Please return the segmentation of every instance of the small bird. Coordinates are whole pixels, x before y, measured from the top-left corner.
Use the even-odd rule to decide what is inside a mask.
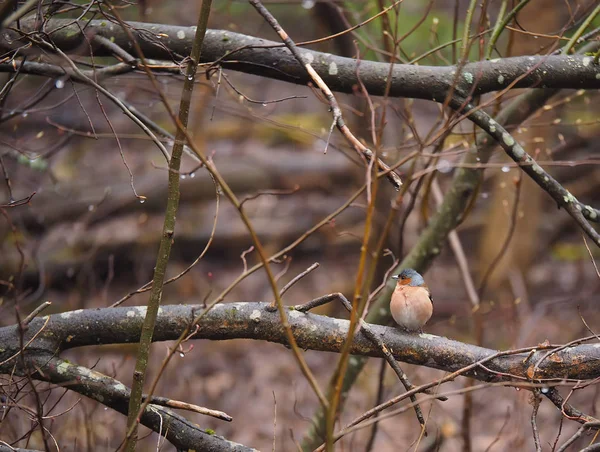
[[[406,331],[413,332],[421,332],[422,328],[431,317],[433,312],[433,300],[423,278],[418,272],[413,269],[405,269],[398,275],[391,276],[397,280],[397,285],[392,295],[390,305],[390,309],[392,316],[397,324]]]

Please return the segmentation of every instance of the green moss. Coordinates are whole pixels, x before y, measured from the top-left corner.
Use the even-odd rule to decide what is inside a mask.
[[[17,161],[21,164],[27,166],[35,170],[40,171],[45,171],[48,166],[48,162],[40,157],[35,158],[31,159],[26,156],[22,154],[18,154]]]
[[[553,258],[559,261],[566,262],[574,262],[589,259],[589,254],[585,246],[581,244],[567,243],[559,243],[554,245],[551,250]],[[597,248],[592,248],[592,254],[596,257],[600,254],[597,250]]]
[[[68,27],[64,30],[65,36],[68,40],[69,39],[78,37],[80,34],[80,32],[78,28],[74,27]]]

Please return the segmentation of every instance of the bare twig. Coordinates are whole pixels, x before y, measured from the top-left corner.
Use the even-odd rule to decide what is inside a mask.
[[[284,102],[284,101],[296,99],[303,99],[308,97],[306,96],[288,96],[283,98],[272,100],[255,100],[250,98],[235,87],[235,86],[229,79],[224,72],[219,72],[230,87],[240,96],[245,100],[250,103],[259,104],[263,106],[267,106],[268,104]]]
[[[295,284],[301,279],[319,267],[319,263],[315,262],[309,267],[304,271],[299,274],[295,277],[287,284],[281,289],[280,294],[281,297]]]
[[[584,424],[578,429],[576,433],[569,438],[561,447],[557,449],[557,452],[566,452],[571,444],[573,444],[578,438],[582,436],[583,433],[593,428],[596,429],[600,428],[600,422],[596,421],[597,422],[588,422]]]
[[[229,422],[233,420],[231,416],[221,411],[215,410],[184,402],[164,397],[153,396],[149,399],[149,403],[162,406],[185,410],[212,417]],[[147,396],[143,396],[143,400],[147,400]]]
[[[524,172],[528,174],[538,186],[548,193],[556,202],[559,207],[563,207],[587,235],[600,247],[600,234],[589,224],[588,220],[596,222],[600,221],[600,210],[582,203],[541,167],[535,161],[512,136],[504,127],[496,122],[486,113],[481,110],[474,110],[472,105],[463,106],[455,101],[451,103],[454,107],[459,106],[464,109],[470,119],[496,140],[499,145],[504,149],[508,156],[521,166]]]
[[[467,259],[460,239],[456,230],[452,230],[449,234],[448,238],[462,277],[466,291],[472,306],[474,309],[478,307],[480,303],[480,299],[476,290],[469,268]],[[439,207],[443,201],[443,195],[438,181],[434,180],[431,187],[433,196]]]
[[[380,349],[384,357],[392,368],[407,391],[415,388],[400,367],[387,346],[373,331],[369,325],[361,319],[360,322],[360,331],[374,344]],[[342,293],[332,293],[312,300],[302,305],[298,305],[293,308],[297,311],[305,312],[334,300],[338,299],[349,312],[352,312],[352,307],[350,303]],[[415,411],[420,424],[424,428],[425,422],[420,408],[414,395],[410,398],[415,404]],[[439,396],[438,400],[445,401],[447,398]],[[430,390],[425,390],[424,393],[431,394]]]
[[[557,388],[551,386],[546,392],[542,392],[563,414],[565,416],[569,419],[585,424],[588,423],[597,422],[598,420],[593,417],[586,414],[575,408],[566,401],[560,394]]]
[[[276,450],[276,431],[277,409],[277,405],[275,393],[274,391],[272,392],[274,405],[273,411],[274,409],[273,418],[273,444],[272,451],[275,452]]]
[[[522,173],[519,173],[515,182],[515,192],[513,204],[510,217],[510,224],[504,240],[497,254],[489,265],[485,272],[483,274],[478,292],[478,297],[483,297],[490,277],[507,251],[516,229],[518,217],[518,210],[521,191]]]
[[[49,307],[52,303],[50,301],[46,301],[33,310],[30,314],[23,319],[22,322],[23,325],[27,325],[44,310]]]
[[[197,147],[182,123],[174,113],[165,94],[160,88],[155,77],[149,69],[140,46],[129,27],[125,25],[113,8],[112,12],[118,19],[133,45],[154,88],[161,98],[165,107],[171,118],[178,125],[178,132],[182,133],[194,153],[212,175],[225,194],[238,211],[240,216],[250,235],[262,264],[256,268],[264,267],[268,282],[275,297],[282,326],[284,327],[289,345],[300,368],[323,407],[329,405],[310,369],[296,344],[296,340],[290,326],[285,309],[278,290],[277,285],[264,250],[256,232],[234,192],[224,179],[215,166]],[[188,335],[191,327],[197,324],[222,299],[218,298],[209,304],[205,308],[179,336],[178,343],[184,340]],[[165,361],[168,361],[172,355],[171,352]]]
[[[33,192],[33,193],[25,198],[18,200],[12,200],[7,204],[2,204],[1,203],[0,208],[9,208],[18,207],[23,205],[27,205],[36,193],[37,192]],[[10,190],[10,184],[8,181],[7,184]],[[0,165],[2,161],[0,158]],[[9,181],[8,179],[5,180]]]
[[[532,413],[531,418],[531,422],[533,434],[534,444],[535,444],[536,452],[541,452],[542,450],[539,433],[537,425],[537,416],[541,400],[539,394],[540,391],[538,389],[534,389],[531,394],[533,399],[532,401],[533,405]]]
[[[276,196],[281,195],[287,195],[296,193],[300,189],[300,185],[295,185],[292,189],[272,190],[261,190],[256,193],[249,195],[240,201],[241,206],[248,201],[252,200],[264,195],[272,195]]]
[[[593,265],[597,275],[600,280],[600,273],[594,257],[587,243],[587,241],[585,237],[586,236],[582,234],[582,238],[587,251],[590,257],[590,259]]]
[[[382,360],[380,364],[380,368],[378,378],[378,389],[375,404],[380,404],[384,401],[385,376],[387,367],[387,363]],[[375,422],[369,434],[369,438],[365,447],[365,452],[371,452],[373,449],[378,431],[379,423]],[[376,419],[381,413],[377,413],[374,417]]]
[[[207,27],[212,0],[203,0],[190,56],[187,67],[180,104],[178,128],[169,163],[169,171],[168,176],[169,184],[168,197],[162,234],[153,277],[150,297],[140,337],[140,341],[129,402],[127,432],[124,448],[127,452],[135,452],[137,440],[137,432],[138,420],[144,408],[142,401],[142,392],[147,370],[151,344],[163,290],[164,281],[168,264],[175,231],[176,214],[178,209],[180,195],[179,186],[180,182],[179,171],[186,137],[183,130],[187,127],[195,76]],[[114,8],[108,4],[114,14]]]
[[[300,65],[303,66],[314,83],[318,86],[330,105],[333,117],[333,122],[337,127],[349,144],[367,160],[367,162],[375,158],[372,151],[362,144],[352,133],[344,122],[341,110],[334,95],[327,85],[311,65],[312,57],[303,57],[295,43],[283,29],[272,15],[262,4],[259,0],[249,0],[250,4],[258,11],[277,33]],[[377,159],[377,163],[379,168],[384,171],[389,171],[387,177],[397,190],[401,187],[402,183],[398,175],[392,171],[382,160]]]
[[[510,407],[508,407],[506,411],[506,414],[504,418],[504,421],[495,438],[494,439],[485,450],[484,452],[489,452],[495,444],[499,441],[502,434],[507,424],[510,419]]]
[[[247,272],[247,266],[246,255],[254,251],[254,247],[252,244],[250,247],[243,251],[240,255],[240,257],[243,263],[243,269],[244,273]]]
[[[519,383],[500,382],[498,383],[486,383],[449,391],[440,392],[438,396],[449,397],[456,395],[465,395],[465,394],[496,387],[514,387],[520,389],[539,389],[539,385],[525,382]],[[414,407],[414,403],[409,403],[386,413],[377,418],[366,420],[355,424],[345,427],[335,434],[335,442],[349,434],[381,421],[398,415]],[[436,396],[427,395],[423,397],[423,401],[433,400]],[[406,399],[409,396],[405,393],[397,397],[401,401]],[[322,452],[324,449],[324,445],[315,449],[315,452]]]

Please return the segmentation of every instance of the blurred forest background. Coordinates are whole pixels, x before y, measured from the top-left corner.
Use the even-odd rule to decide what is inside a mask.
[[[1,327],[17,323],[16,308],[24,316],[46,300],[53,304],[44,314],[110,306],[152,279],[167,197],[167,166],[161,153],[129,118],[93,88],[64,77],[52,78],[2,72],[0,101],[0,237]],[[501,351],[548,342],[559,345],[600,330],[600,278],[591,260],[600,258],[599,249],[588,239],[589,251],[577,224],[498,147],[485,167],[484,180],[456,231],[463,258],[445,245],[424,276],[435,299],[434,315],[424,331]],[[213,66],[209,79],[200,65],[188,128],[196,146],[209,156],[240,199],[269,256],[286,247],[341,206],[365,183],[365,164],[335,129],[328,141],[331,112],[316,89]],[[269,451],[276,436],[276,450],[295,450],[307,430],[318,403],[287,347],[251,340],[187,342],[160,379],[156,394],[228,412],[235,419],[232,424],[190,413],[187,418],[238,443]],[[357,85],[354,94],[336,94],[350,129],[390,165],[418,150],[419,155],[396,170],[409,187],[378,263],[373,289],[383,282],[387,271],[408,252],[438,208],[436,193],[445,195],[464,154],[475,138],[475,125],[463,119],[441,143],[430,138],[441,130],[442,105],[425,100],[366,96]],[[246,267],[260,262],[237,211],[216,187],[207,171],[185,154],[181,171],[181,200],[167,277],[175,276],[189,266],[211,242],[204,255],[185,276],[164,288],[162,304],[202,304],[225,290]],[[380,422],[370,447],[371,426],[341,440],[338,450],[466,450],[465,437],[473,450],[535,450],[530,427],[531,393],[510,388],[493,388],[423,404],[430,435],[420,440],[420,429],[412,410]],[[600,205],[599,92],[563,90],[517,128],[512,135],[542,166],[585,204]],[[345,35],[308,46],[313,50],[380,62],[413,63],[446,67],[460,61],[460,46],[451,44],[425,56],[429,51],[462,35],[468,2],[405,0],[386,14]],[[317,261],[319,268],[305,276],[282,298],[290,306],[333,292],[353,294],[365,225],[367,200],[364,194],[271,265],[280,288]],[[546,54],[563,45],[593,9],[595,1],[529,0],[499,38],[497,57]],[[58,416],[47,425],[62,450],[116,450],[125,434],[125,418],[92,401],[58,389],[44,395]],[[295,43],[326,37],[363,22],[392,4],[388,1],[302,1],[264,1]],[[173,134],[176,129],[143,70],[105,78],[102,86]],[[370,359],[345,405],[341,425],[383,400],[405,390],[380,359]],[[247,2],[221,0],[214,2],[208,27],[279,41],[272,29]],[[135,345],[71,349],[66,358],[130,384],[135,361]],[[124,20],[191,26],[196,24],[200,1],[156,2],[118,3]],[[44,448],[39,430],[29,433],[32,421],[27,410],[3,408],[0,438],[21,447]],[[539,406],[538,425],[544,450],[549,450],[562,424],[561,438],[568,438],[580,425],[566,421],[552,404],[545,402]],[[234,286],[223,301],[272,301],[273,295],[261,269]],[[520,2],[485,1],[474,11],[473,34],[492,28],[505,2],[509,11]],[[384,177],[379,181],[373,227],[380,234],[397,193]],[[308,350],[304,355],[322,388],[326,387],[337,360],[333,354]],[[177,112],[184,76],[174,71],[156,74],[161,87]],[[569,400],[593,417],[600,408],[597,386]],[[417,386],[445,374],[441,371],[405,364],[403,369]],[[148,380],[155,376],[170,343],[155,343],[152,351]],[[524,90],[512,89],[485,107],[492,116]],[[334,317],[349,318],[342,306],[332,303],[316,311]],[[158,436],[142,428],[140,450],[155,448]],[[471,62],[484,59],[479,41],[474,39],[469,56]],[[75,1],[70,18],[98,5]],[[147,304],[148,292],[127,299],[128,306]],[[443,389],[463,389],[469,380],[460,377]],[[78,64],[92,63],[82,42]],[[93,65],[114,64],[113,57],[95,57]],[[482,318],[479,333],[475,327],[474,311]],[[14,200],[29,200],[18,206],[7,206]],[[600,26],[598,17],[587,30]],[[405,36],[394,48],[393,39]]]

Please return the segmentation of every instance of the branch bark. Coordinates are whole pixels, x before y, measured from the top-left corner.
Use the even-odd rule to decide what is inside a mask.
[[[548,56],[525,56],[469,63],[461,68],[461,77],[456,77],[457,66],[422,66],[395,64],[390,71],[390,64],[370,61],[360,61],[360,80],[371,95],[385,95],[387,78],[391,77],[389,96],[415,98],[444,102],[451,87],[458,96],[479,95],[505,89],[515,81],[513,88],[600,89],[600,65],[594,64],[592,56],[576,55],[552,55]],[[200,62],[258,75],[297,84],[305,85],[312,80],[291,53],[280,43],[224,30],[207,30]],[[190,53],[195,28],[152,23],[127,22],[147,58],[180,61]],[[47,22],[46,29],[54,44],[66,52],[79,48],[84,40],[81,30],[107,38],[128,52],[132,52],[132,45],[126,33],[117,25],[104,20],[89,21],[81,29],[70,20],[52,19]],[[357,60],[302,48],[303,56],[333,91],[353,94],[353,88],[357,83]],[[25,43],[18,32],[6,30],[3,37],[7,42],[0,47],[14,48]],[[34,32],[32,19],[21,24],[23,32]],[[96,56],[111,56],[109,49],[101,47],[94,50]],[[11,62],[0,65],[0,71],[15,71]],[[34,65],[27,65],[20,72],[27,73],[29,66],[34,70]]]
[[[35,378],[68,388],[76,392],[99,402],[122,414],[127,415],[131,391],[128,387],[117,380],[101,373],[43,353],[36,353],[28,356],[27,362],[31,369],[38,369],[38,374],[31,374]],[[201,428],[169,408],[154,404],[149,404],[144,410],[140,418],[141,424],[162,435],[178,449],[188,450],[246,452],[251,452],[255,449],[236,443]]]
[[[27,344],[24,351],[27,360],[81,346],[138,343],[146,307],[132,307],[79,310],[33,319],[25,333],[23,343]],[[548,351],[560,347],[556,345],[532,346],[533,352],[500,356],[464,375],[484,382],[514,379],[539,382],[561,382],[566,379],[577,380],[593,379],[600,376],[600,347],[582,344],[564,348],[548,356]],[[428,334],[406,334],[395,328],[370,324],[371,329],[386,345],[396,360],[451,372],[496,355],[498,351]],[[288,341],[278,313],[269,311],[267,302],[242,302],[215,305],[199,322],[200,327],[193,339],[225,340],[238,339],[256,339],[287,345]],[[288,307],[287,316],[299,348],[338,353],[348,331],[349,321],[310,313],[303,313]],[[176,340],[181,333],[204,308],[196,305],[169,305],[160,307],[152,341]],[[18,327],[14,325],[0,328],[0,373],[10,373],[19,363],[15,358],[21,353]],[[360,356],[383,357],[379,347],[359,331],[351,344],[351,354]],[[351,358],[351,367],[358,360]]]

